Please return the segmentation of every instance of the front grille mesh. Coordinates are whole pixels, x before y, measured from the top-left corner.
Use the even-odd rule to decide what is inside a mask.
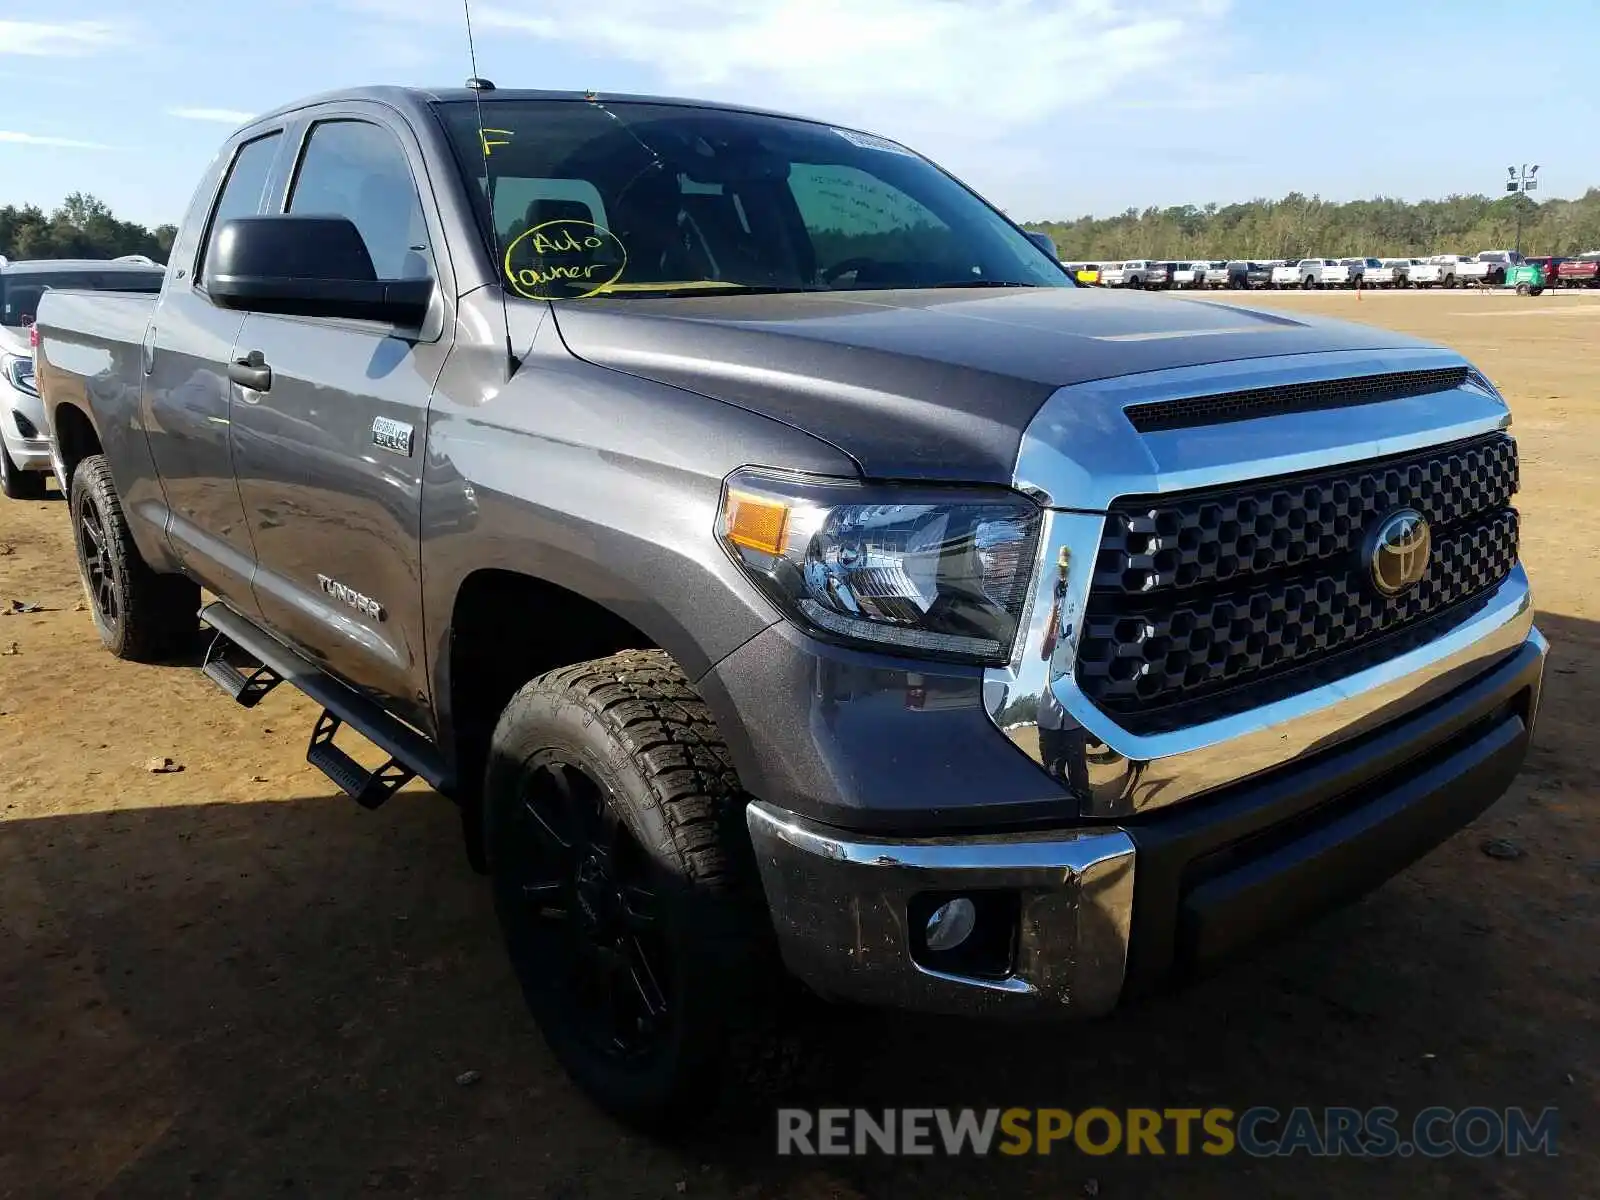
[[[1130,405],[1124,412],[1137,430],[1144,433],[1225,423],[1286,413],[1362,405],[1430,394],[1460,388],[1469,378],[1468,367],[1455,367],[1375,374],[1358,378],[1316,381]]]
[[[1515,443],[1504,434],[1390,459],[1219,491],[1119,499],[1109,512],[1079,643],[1076,676],[1087,697],[1131,726],[1154,727],[1171,721],[1168,710],[1181,709],[1197,721],[1257,704],[1269,680],[1366,646],[1359,669],[1388,640],[1489,590],[1509,574],[1518,556],[1518,518],[1509,503],[1518,486]],[[1434,532],[1429,570],[1418,585],[1397,597],[1384,597],[1370,584],[1362,546],[1370,528],[1401,506],[1423,512]]]

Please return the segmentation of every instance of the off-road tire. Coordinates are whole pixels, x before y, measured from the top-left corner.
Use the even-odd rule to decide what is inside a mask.
[[[1527,282],[1521,282],[1516,285],[1515,293],[1521,296],[1529,296],[1532,292],[1532,288]]]
[[[0,493],[9,499],[26,500],[45,499],[47,480],[44,473],[19,469],[0,442]]]
[[[201,594],[197,584],[183,576],[156,573],[143,559],[134,543],[104,455],[92,455],[82,460],[74,470],[70,494],[70,508],[75,549],[88,607],[103,644],[118,658],[143,662],[168,661],[191,650],[196,639]],[[99,555],[114,609],[108,612],[92,576],[85,544],[85,518],[93,513],[105,540]]]
[[[781,971],[744,817],[748,801],[710,713],[677,665],[664,652],[640,650],[557,669],[528,682],[505,707],[492,736],[483,792],[485,847],[498,917],[525,999],[553,1053],[578,1085],[604,1109],[635,1127],[662,1133],[704,1121],[728,1100],[784,1076],[772,1023]],[[527,868],[518,861],[517,821],[528,821],[528,798],[553,759],[593,781],[643,861],[647,882],[660,898],[656,938],[664,949],[651,974],[665,976],[663,1030],[641,1060],[622,1061],[615,1050],[600,1050],[573,1002],[577,968],[563,960],[560,945],[577,945],[578,931],[553,935],[528,902]]]

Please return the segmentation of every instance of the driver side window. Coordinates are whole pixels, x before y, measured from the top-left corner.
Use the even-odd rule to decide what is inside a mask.
[[[288,213],[342,216],[351,220],[362,235],[379,279],[423,279],[433,277],[427,227],[410,166],[401,145],[389,130],[362,120],[329,120],[313,126],[298,169],[288,208]]]

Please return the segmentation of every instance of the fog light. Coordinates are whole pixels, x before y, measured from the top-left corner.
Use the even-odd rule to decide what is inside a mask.
[[[13,411],[15,425],[20,436],[29,439],[34,439],[39,436],[37,428],[23,413]]]
[[[939,952],[951,950],[961,945],[972,933],[976,925],[976,907],[969,898],[960,897],[941,904],[928,919],[925,929],[925,941],[929,950]]]

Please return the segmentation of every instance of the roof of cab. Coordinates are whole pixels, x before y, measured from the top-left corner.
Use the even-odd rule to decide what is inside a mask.
[[[311,106],[344,101],[365,101],[385,104],[404,113],[419,114],[431,104],[483,100],[487,102],[540,100],[597,103],[645,103],[696,108],[777,117],[821,123],[812,118],[749,106],[695,99],[608,92],[497,88],[478,90],[465,87],[445,88],[428,88],[375,85],[341,89],[302,98],[260,115],[240,128],[247,128],[284,117]]]

